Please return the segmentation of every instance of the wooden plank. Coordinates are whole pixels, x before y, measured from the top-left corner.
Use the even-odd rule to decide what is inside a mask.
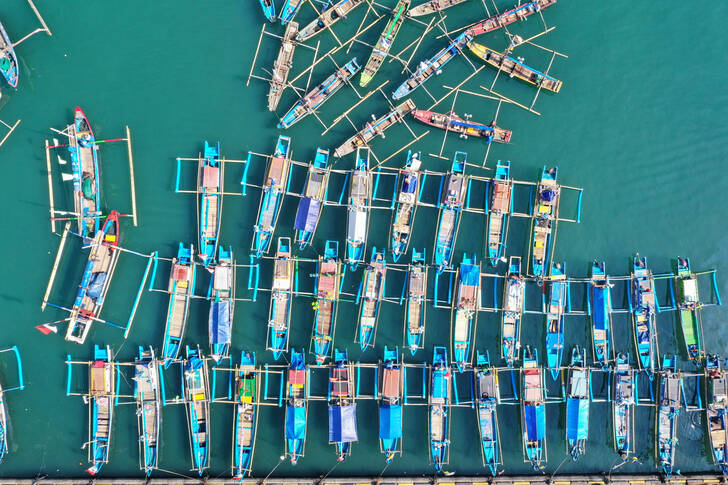
[[[135,190],[135,182],[133,160],[131,145],[130,131],[128,126],[126,126],[126,139],[127,145],[129,166],[130,176],[130,182],[132,205],[132,212],[133,224],[136,228],[138,226],[137,215],[137,210]]]

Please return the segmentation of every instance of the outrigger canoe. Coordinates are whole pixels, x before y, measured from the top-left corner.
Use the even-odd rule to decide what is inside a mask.
[[[344,461],[351,453],[352,443],[358,441],[356,411],[354,367],[348,359],[348,355],[346,351],[341,352],[335,348],[334,362],[329,369],[329,403],[328,407],[329,427],[329,443],[334,445],[338,461]]]
[[[312,343],[317,365],[324,365],[326,358],[330,357],[335,332],[341,276],[342,271],[341,264],[338,258],[338,241],[328,240],[326,244],[324,255],[319,257],[317,266],[316,291],[316,300],[314,304],[315,313]]]
[[[214,261],[219,239],[222,213],[222,167],[220,161],[220,144],[212,145],[205,142],[203,157],[199,158],[198,179],[198,186],[199,238],[199,247],[198,256],[201,260],[204,267],[208,267]]]
[[[415,104],[410,100],[405,100],[404,102],[394,107],[387,114],[375,119],[372,114],[373,121],[366,123],[364,127],[334,150],[334,156],[339,158],[353,152],[360,147],[365,147],[375,138],[379,136],[384,137],[384,132],[396,124],[403,121],[404,117],[415,109]]]
[[[213,273],[210,290],[210,308],[208,320],[208,327],[211,356],[216,364],[229,355],[234,318],[235,300],[235,279],[236,271],[232,248],[225,249],[219,246],[218,251],[218,258],[212,269]]]
[[[456,133],[465,138],[471,136],[485,139],[487,144],[493,141],[501,143],[509,143],[512,135],[511,130],[507,130],[496,126],[492,123],[488,125],[462,118],[454,112],[446,114],[442,114],[426,110],[412,110],[413,117],[419,121],[428,125],[451,132]]]
[[[158,468],[159,448],[159,439],[161,420],[161,403],[160,370],[152,346],[147,349],[140,346],[138,350],[138,357],[135,362],[134,389],[134,394],[136,402],[136,412],[138,424],[140,467],[148,478],[153,471]]]
[[[585,452],[589,429],[589,413],[591,389],[590,377],[591,373],[586,363],[586,350],[581,351],[577,345],[572,351],[571,363],[568,369],[568,384],[566,402],[566,433],[567,451],[575,462]]]
[[[407,163],[398,175],[402,177],[397,194],[395,210],[392,214],[392,221],[390,237],[393,262],[397,262],[400,256],[407,252],[415,218],[420,187],[420,179],[421,153],[408,151]]]
[[[263,184],[257,220],[254,230],[252,249],[258,259],[268,252],[273,236],[284,197],[287,191],[290,180],[291,151],[290,149],[291,141],[290,137],[279,135],[274,153],[269,162],[266,173],[266,177]]]
[[[17,87],[18,83],[18,61],[13,46],[13,44],[10,40],[8,35],[1,22],[0,23],[0,71],[5,79],[11,87]]]
[[[182,383],[190,443],[190,449],[192,460],[192,469],[202,476],[205,469],[209,468],[210,444],[210,402],[209,379],[207,364],[201,353],[199,346],[194,348],[186,346],[186,357],[182,365]]]
[[[519,359],[521,343],[520,345],[521,323],[524,311],[525,293],[525,279],[521,270],[521,257],[512,256],[510,259],[507,272],[504,279],[503,302],[503,310],[501,330],[502,350],[502,356],[509,368],[513,368]]]
[[[266,16],[267,20],[271,22],[275,22],[276,20],[275,10],[275,6],[272,0],[259,0],[264,14]]]
[[[194,292],[196,268],[194,261],[194,247],[185,248],[181,242],[179,245],[177,257],[173,258],[168,290],[170,297],[164,335],[162,357],[166,369],[178,356],[181,346],[181,342],[184,336],[189,315],[189,305],[191,297]]]
[[[531,253],[531,267],[533,276],[541,279],[545,277],[549,262],[552,257],[551,253],[553,244],[552,235],[558,220],[560,193],[560,187],[557,183],[558,167],[548,168],[544,165],[537,189],[535,204],[535,213],[532,220]]]
[[[422,16],[442,11],[446,9],[464,2],[466,0],[430,0],[413,8],[407,12],[407,16],[414,17]]]
[[[678,443],[677,434],[677,424],[678,415],[682,407],[682,377],[676,369],[676,357],[665,355],[663,358],[658,405],[657,420],[656,458],[660,463],[662,470],[669,479],[674,469],[676,448]]]
[[[413,249],[412,254],[412,260],[408,267],[407,276],[407,298],[405,314],[405,345],[410,350],[411,356],[415,354],[417,350],[423,348],[423,343],[425,334],[426,312],[427,272],[427,266],[425,262],[425,250],[419,251]]]
[[[539,12],[544,8],[556,3],[556,0],[537,0],[518,5],[500,14],[488,18],[469,28],[467,31],[471,36],[476,36],[502,28],[519,20],[523,20],[531,15]]]
[[[389,349],[384,346],[383,361],[379,365],[378,371],[379,407],[379,434],[380,450],[385,456],[386,463],[390,463],[396,455],[402,453],[402,402],[404,390],[404,370],[400,361],[397,349]]]
[[[317,147],[315,158],[309,167],[304,192],[299,201],[294,224],[295,237],[293,242],[299,245],[299,250],[304,250],[312,241],[318,225],[323,207],[326,202],[330,169],[328,168],[329,151]]]
[[[385,251],[377,252],[375,246],[372,250],[372,254],[370,263],[365,270],[360,288],[361,294],[361,302],[359,312],[359,318],[356,341],[360,344],[362,350],[374,346],[377,328],[377,324],[381,302],[384,298],[386,282],[386,262]]]
[[[281,237],[278,241],[278,246],[274,266],[268,322],[268,349],[273,352],[274,359],[278,360],[283,352],[288,352],[289,335],[293,297],[294,261],[292,257],[290,239]]]
[[[430,391],[428,400],[429,410],[429,420],[428,418],[430,457],[431,461],[434,465],[437,472],[442,472],[444,466],[449,463],[450,428],[450,404],[452,388],[452,372],[448,364],[446,347],[434,347],[433,361],[430,371]]]
[[[565,263],[553,263],[550,276],[550,289],[548,299],[548,305],[544,310],[546,317],[546,336],[545,344],[547,356],[547,366],[551,373],[553,379],[557,380],[560,370],[564,347],[564,313],[565,315],[569,289],[565,269]]]
[[[703,340],[700,309],[701,305],[699,297],[697,276],[691,271],[689,259],[677,257],[677,264],[678,308],[681,327],[688,358],[692,360],[699,365],[704,356],[703,344]]]
[[[341,19],[346,17],[350,12],[363,3],[363,0],[341,0],[324,11],[315,19],[303,28],[298,34],[296,38],[297,42],[303,42],[333,25]]]
[[[298,22],[291,22],[286,28],[278,54],[272,68],[270,84],[268,95],[268,110],[272,112],[276,110],[287,83],[288,76],[291,70],[296,46],[295,37],[298,31]]]
[[[373,78],[386,58],[399,30],[405,19],[405,15],[410,5],[411,0],[399,0],[392,12],[392,16],[386,25],[373,49],[371,54],[362,72],[360,79],[360,87],[366,87]]]
[[[84,239],[93,238],[100,227],[100,177],[96,141],[88,119],[80,107],[75,107],[74,122],[67,127],[68,147],[71,159],[72,178],[73,184],[74,212],[78,222],[78,233]]]
[[[495,177],[488,183],[488,192],[486,200],[488,204],[486,208],[487,216],[486,244],[488,257],[492,266],[496,266],[500,258],[506,259],[503,255],[506,247],[506,241],[513,204],[513,181],[510,175],[510,160],[503,163],[499,161],[496,167]]]
[[[365,256],[366,244],[368,235],[370,208],[372,194],[371,181],[371,175],[369,171],[369,163],[370,149],[365,147],[359,147],[357,151],[355,168],[351,173],[350,191],[347,207],[347,217],[346,262],[353,272]]]
[[[600,365],[602,369],[607,369],[613,357],[611,340],[612,336],[611,323],[611,313],[612,309],[610,288],[610,284],[605,271],[605,263],[594,260],[592,264],[588,300],[588,308],[591,320],[592,345],[594,356],[594,361]]]
[[[241,362],[235,373],[235,390],[233,452],[233,478],[239,480],[251,474],[257,426],[259,383],[255,366],[255,354],[244,351],[241,354]]]
[[[471,52],[486,63],[494,67],[512,78],[516,78],[543,89],[556,93],[560,92],[563,82],[549,75],[538,70],[523,64],[522,58],[514,58],[498,52],[476,42],[470,42],[468,46]]]
[[[497,410],[497,405],[500,401],[500,394],[497,370],[491,367],[487,350],[485,354],[477,353],[476,360],[477,367],[473,374],[476,393],[476,409],[479,427],[483,465],[488,467],[493,476],[498,475],[498,467],[501,462],[501,449]]]
[[[111,211],[100,231],[96,232],[91,242],[91,247],[88,260],[70,314],[65,340],[80,344],[84,343],[94,321],[98,321],[117,264],[120,253],[118,249],[119,235],[119,214],[115,211]]]
[[[522,404],[522,431],[525,461],[530,463],[535,471],[543,469],[547,460],[546,441],[545,396],[543,372],[538,363],[538,357],[536,349],[531,349],[527,347],[524,355],[521,392]]]
[[[476,264],[476,258],[474,254],[471,258],[464,253],[462,261],[457,273],[457,292],[452,304],[451,317],[451,340],[453,351],[452,361],[457,368],[458,372],[463,372],[466,366],[471,363],[471,344],[474,340],[477,327],[477,317],[481,299],[480,276],[480,263]]]
[[[634,452],[634,412],[638,390],[635,370],[629,364],[629,354],[620,353],[616,358],[613,381],[614,385],[612,405],[614,442],[615,450],[624,461],[630,454]]]
[[[293,20],[300,7],[303,3],[303,0],[286,0],[279,16],[282,26],[289,22]]]
[[[468,189],[467,181],[464,175],[464,171],[468,155],[464,152],[456,152],[453,161],[451,170],[447,175],[444,192],[440,188],[439,201],[439,213],[433,261],[437,268],[437,273],[440,274],[446,269],[452,268],[452,254],[455,244]]]
[[[88,460],[93,465],[86,470],[92,476],[97,474],[105,463],[108,463],[113,419],[113,413],[115,393],[114,389],[115,375],[115,364],[112,359],[111,351],[109,346],[101,347],[94,345],[94,359],[89,370],[89,435],[87,447],[88,451]]]
[[[651,374],[655,370],[657,350],[656,319],[657,305],[655,291],[654,278],[651,271],[647,267],[645,258],[638,255],[633,259],[633,268],[630,288],[628,294],[632,317],[634,339],[641,368]]]
[[[707,431],[715,465],[718,466],[723,475],[728,474],[728,419],[726,415],[728,400],[728,381],[719,356],[714,354],[709,354],[706,359],[705,373],[706,377],[706,417]]]
[[[305,362],[305,352],[296,352],[294,349],[291,353],[291,362],[289,367],[286,391],[285,434],[285,456],[289,459],[292,465],[296,465],[299,459],[304,456],[307,418],[307,407],[309,394],[308,383],[308,372]]]

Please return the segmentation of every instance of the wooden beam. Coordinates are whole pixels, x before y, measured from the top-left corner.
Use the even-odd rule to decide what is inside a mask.
[[[250,79],[252,75],[255,65],[259,51],[265,29],[265,22],[262,27],[261,31],[254,56],[249,73],[249,76],[246,83],[246,86],[249,86]]]

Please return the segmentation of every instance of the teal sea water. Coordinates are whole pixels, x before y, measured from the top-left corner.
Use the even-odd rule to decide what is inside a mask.
[[[116,329],[96,324],[85,346],[66,344],[60,336],[42,336],[33,326],[64,317],[60,311],[39,308],[59,239],[49,232],[47,187],[43,141],[52,138],[49,127],[63,128],[78,104],[85,110],[99,139],[122,137],[127,124],[132,130],[140,227],[124,221],[121,244],[136,251],[172,256],[179,242],[197,242],[194,196],[174,194],[176,156],[197,156],[205,140],[220,141],[225,157],[241,160],[249,150],[271,153],[278,135],[276,115],[266,111],[267,84],[254,80],[244,86],[264,19],[257,1],[210,0],[205,2],[100,2],[36,0],[54,35],[33,37],[19,47],[20,85],[17,91],[3,88],[0,117],[8,123],[22,117],[22,123],[0,151],[6,185],[1,192],[0,299],[3,320],[0,347],[18,345],[23,359],[27,390],[8,394],[10,453],[0,468],[1,476],[81,476],[86,468],[87,410],[80,397],[66,397],[65,355],[90,360],[94,343],[111,344],[121,361],[133,360],[138,345],[161,345],[167,296],[146,291],[128,341]],[[500,126],[514,130],[512,144],[491,147],[487,166],[510,159],[515,179],[535,181],[543,164],[558,164],[562,183],[584,188],[581,224],[560,224],[555,254],[574,276],[585,276],[593,258],[605,259],[610,274],[627,274],[631,255],[639,250],[656,273],[671,271],[675,256],[689,256],[696,271],[716,267],[720,292],[728,296],[726,249],[728,127],[723,120],[728,97],[724,84],[727,6],[718,2],[699,14],[691,3],[563,1],[543,12],[553,31],[534,42],[569,55],[554,60],[550,73],[565,82],[560,94],[541,93],[535,107],[541,117],[504,103],[497,118]],[[370,400],[359,404],[359,439],[349,460],[339,465],[327,440],[325,404],[311,404],[306,455],[296,467],[278,461],[283,449],[283,410],[268,406],[261,411],[253,474],[328,476],[429,474],[425,407],[407,407],[404,420],[404,455],[387,467],[378,449],[375,402]],[[586,454],[577,463],[565,460],[563,404],[547,406],[549,461],[545,473],[607,472],[619,459],[612,449],[610,406],[595,402]],[[391,303],[382,308],[376,350],[361,353],[353,343],[356,307],[348,302],[340,308],[336,345],[347,348],[355,361],[376,362],[384,345],[402,345],[402,308]],[[461,474],[483,474],[474,410],[464,407],[452,411],[452,450],[448,470]],[[110,461],[101,476],[139,476],[135,407],[117,407]],[[248,251],[259,198],[259,191],[250,188],[246,197],[228,196],[224,204],[222,241],[244,256]],[[258,302],[237,305],[233,350],[254,349],[262,362],[274,363],[264,349],[269,295],[260,293]],[[128,176],[124,144],[107,144],[101,150],[104,210],[130,211]],[[160,468],[189,476],[190,465],[184,409],[169,405],[164,410]],[[110,322],[125,322],[145,263],[141,258],[123,255],[103,313]],[[703,416],[682,414],[676,467],[684,472],[714,470],[703,437]],[[335,148],[354,131],[345,120],[321,138],[322,127],[312,117],[290,129],[294,159],[307,163],[318,146]],[[230,474],[232,408],[218,403],[212,409],[212,477]],[[518,406],[503,406],[499,412],[506,474],[531,472],[522,459]],[[654,471],[654,410],[644,406],[637,411],[637,463],[625,464],[618,472]],[[70,306],[84,262],[79,242],[70,239],[51,299]],[[0,18],[14,40],[36,27],[35,18],[24,0],[0,2]],[[430,361],[433,347],[449,341],[449,311],[430,309],[425,349],[406,362]],[[725,306],[703,312],[707,352],[728,352]],[[313,258],[327,239],[344,240],[344,208],[326,208],[313,248],[299,254]],[[467,213],[455,253],[483,253],[484,218]],[[308,348],[313,313],[308,298],[295,300],[291,345]],[[438,98],[473,70],[459,57],[426,86]],[[660,351],[684,354],[673,311],[658,315]],[[476,347],[497,356],[499,313],[480,314]],[[496,112],[496,102],[460,93],[454,109],[488,123]],[[443,135],[434,131],[415,145],[429,170],[445,171],[451,162],[424,154],[439,153]],[[433,249],[435,211],[424,207],[418,214],[412,247]],[[186,341],[207,347],[207,303],[194,302]],[[451,30],[486,16],[481,3],[471,0],[447,12],[446,25]],[[381,160],[412,138],[400,124],[371,145]],[[584,316],[568,316],[566,320],[566,347],[588,344],[588,323]],[[318,114],[327,124],[358,99],[346,86]],[[443,156],[463,149],[477,164],[485,155],[482,141],[448,137]],[[376,93],[350,114],[357,126],[388,109],[385,100]],[[495,90],[528,104],[536,90],[501,75]],[[511,224],[508,255],[525,254],[528,224],[522,219]],[[629,318],[621,314],[614,318],[616,350],[633,352]],[[522,343],[543,348],[543,319],[534,315],[526,317]],[[370,245],[387,246],[389,212],[379,211],[372,222]],[[383,91],[390,94],[404,78],[396,62],[384,66],[370,86],[389,80]],[[350,39],[363,18],[364,6],[334,27],[339,39]],[[530,65],[546,68],[551,54],[530,45],[516,51]],[[435,53],[445,42],[433,32],[423,41],[410,66]],[[296,200],[287,198],[276,235],[291,236]],[[406,22],[393,48],[398,51],[422,34],[422,25]],[[271,68],[279,41],[266,36],[259,51],[259,66]],[[363,65],[371,50],[357,43],[333,56],[339,65],[355,55]],[[487,66],[463,88],[479,92],[493,81],[494,71]],[[542,30],[537,17],[508,28],[525,38]],[[508,44],[504,31],[481,36],[480,42],[500,51]],[[240,192],[241,166],[228,166],[226,191]],[[7,388],[15,370],[9,354],[1,355],[0,374]],[[313,52],[297,49],[292,76],[311,64]],[[310,82],[321,82],[334,68],[327,59],[315,68]],[[260,182],[265,164],[255,163],[248,174],[251,184]],[[314,38],[324,52],[336,43],[328,32]],[[384,24],[383,19],[360,39],[373,43]],[[55,185],[58,205],[71,203],[60,181]],[[301,25],[315,18],[308,4],[296,16]],[[279,105],[279,117],[295,100],[289,89]],[[425,108],[431,101],[421,89],[411,99]],[[326,378],[319,370],[315,392],[324,393]],[[78,391],[86,385],[82,369],[72,383]],[[390,159],[385,166],[402,166],[406,152]],[[269,286],[270,264],[265,263],[260,284]],[[540,306],[537,292],[529,291],[529,309]],[[166,267],[161,266],[156,285],[166,285]],[[338,161],[336,168],[351,168],[353,156]],[[584,294],[574,291],[573,305],[582,308]],[[348,280],[347,291],[355,290],[359,273]],[[409,125],[419,135],[426,129],[412,120]],[[265,28],[280,35],[284,29],[276,23]],[[183,173],[183,182],[193,182],[193,170]],[[511,6],[511,0],[497,0],[499,9]],[[615,305],[625,305],[622,293],[615,294]],[[527,205],[525,190],[516,204]],[[450,98],[437,109],[450,110]],[[681,357],[681,369],[694,369]],[[435,184],[425,197],[435,198]],[[243,276],[238,289],[245,295]]]

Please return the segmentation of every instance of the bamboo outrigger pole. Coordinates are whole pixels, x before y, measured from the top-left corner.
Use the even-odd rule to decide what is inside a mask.
[[[27,0],[31,8],[42,25],[43,26],[43,30],[45,30],[49,36],[52,36],[52,33],[48,27],[46,23],[40,14],[38,10],[34,4],[32,0]]]
[[[138,226],[137,217],[137,211],[135,191],[135,182],[133,161],[133,157],[132,153],[130,131],[128,125],[124,128],[126,128],[126,139],[129,165],[130,177],[131,196],[132,202],[132,214],[133,224],[136,228]]]
[[[48,185],[50,206],[50,219],[52,231],[55,233],[55,222],[54,199],[53,194],[52,173],[51,162],[50,157],[49,144],[48,140],[45,140],[45,151],[47,170]]]
[[[58,250],[49,280],[43,299],[41,310],[44,311],[50,294],[60,261],[63,250],[70,227],[70,221],[66,223],[60,242]]]
[[[3,121],[1,120],[0,119],[0,123],[7,127],[9,130],[7,134],[0,141],[0,146],[2,146],[9,137],[20,123],[21,121],[19,118],[15,123],[15,124],[11,126]]]

